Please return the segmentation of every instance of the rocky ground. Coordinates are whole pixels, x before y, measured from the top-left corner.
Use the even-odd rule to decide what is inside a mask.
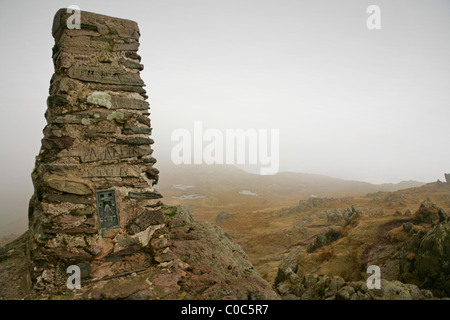
[[[254,211],[246,214],[219,212],[217,222],[221,227],[211,222],[197,222],[185,208],[178,206],[164,208],[164,215],[170,234],[170,247],[176,258],[173,264],[162,264],[134,274],[125,274],[118,277],[85,281],[81,290],[74,292],[66,290],[56,295],[44,296],[27,290],[27,269],[24,251],[24,236],[0,249],[0,298],[21,299],[227,299],[314,299],[323,300],[356,299],[361,300],[384,299],[388,300],[403,299],[447,299],[450,295],[450,222],[446,212],[450,212],[450,185],[441,183],[433,183],[425,186],[393,192],[378,192],[359,197],[337,198],[312,198],[300,201],[296,206],[276,211]],[[366,271],[369,265],[378,265],[381,271],[381,289],[368,289],[366,282],[369,275]]]
[[[450,220],[444,209],[435,204],[431,199],[427,198],[419,206],[413,215],[409,209],[403,213],[399,210],[388,216],[378,213],[372,216],[353,206],[345,211],[334,210],[328,212],[327,218],[334,221],[339,220],[344,221],[340,227],[330,228],[321,233],[304,249],[292,250],[280,264],[274,284],[277,292],[285,299],[370,300],[409,300],[420,300],[442,298],[447,300],[450,295]],[[381,267],[381,289],[368,289],[366,282],[368,276],[367,269],[371,264]],[[439,184],[427,186],[434,189],[436,199],[437,191],[443,192],[444,199],[448,199],[449,186]]]
[[[37,291],[29,291],[27,276],[28,272],[25,251],[25,235],[4,247],[0,251],[0,299],[279,299],[278,295],[273,291],[271,287],[257,272],[240,246],[235,243],[222,229],[211,223],[205,222],[196,222],[186,208],[178,207],[164,207],[166,224],[170,232],[171,248],[176,258],[173,262],[160,264],[135,273],[84,281],[80,290],[71,291],[62,287],[59,293],[50,295],[42,295]]]

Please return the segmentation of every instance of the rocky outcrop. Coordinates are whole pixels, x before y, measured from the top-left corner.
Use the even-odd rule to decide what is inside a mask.
[[[446,173],[445,175],[445,179],[447,184],[450,184],[450,173]]]
[[[324,198],[312,197],[306,200],[300,200],[297,206],[296,206],[292,208],[283,210],[280,214],[280,216],[283,216],[294,213],[303,212],[306,210],[313,208],[319,207],[330,202],[336,200],[332,198]]]
[[[351,208],[347,208],[342,215],[344,220],[345,220],[345,225],[349,225],[350,224],[358,218],[362,216],[363,212],[355,206],[351,206]]]
[[[415,260],[414,267],[414,272],[418,278],[424,281],[423,286],[443,291],[446,296],[450,296],[450,223],[446,222],[437,225],[425,235],[419,246]]]
[[[365,281],[346,281],[343,277],[336,276],[318,275],[314,273],[302,274],[300,268],[298,268],[298,258],[301,252],[294,252],[284,259],[280,264],[275,282],[275,288],[282,298],[288,300],[419,300],[432,299],[433,295],[430,290],[421,289],[417,286],[412,284],[406,284],[399,281],[388,281],[381,278],[381,285],[380,289],[369,289]]]
[[[405,284],[398,281],[388,281],[382,279],[380,289],[369,289],[365,281],[358,281],[348,282],[338,276],[330,277],[325,275],[309,274],[304,275],[298,274],[290,266],[288,261],[283,261],[280,267],[275,283],[276,291],[280,294],[283,299],[290,300],[424,300],[433,298],[433,294],[428,290],[421,290],[417,286],[410,284]]]
[[[29,298],[31,292],[29,286],[29,280],[28,282],[29,272],[28,263],[26,255],[26,233],[24,235],[0,248],[0,300],[19,300]]]
[[[210,222],[195,222],[187,210],[182,207],[169,207],[164,210],[167,215],[172,216],[168,225],[170,233],[172,251],[180,260],[189,265],[187,278],[183,279],[180,285],[186,299],[279,299],[266,281],[262,279],[240,246],[233,241],[221,228]]]
[[[80,290],[72,291],[66,289],[60,294],[53,294],[38,292],[27,288],[27,260],[25,254],[26,236],[0,250],[0,299],[135,299],[139,300],[156,299],[279,299],[278,295],[273,291],[271,287],[257,272],[240,246],[232,241],[228,235],[220,228],[210,222],[196,222],[188,210],[182,207],[164,207],[162,208],[164,224],[168,231],[167,235],[170,240],[168,248],[173,254],[172,261],[151,265],[144,269],[112,275],[98,279],[84,279]],[[114,268],[119,261],[112,260],[109,268]]]
[[[400,211],[393,215],[396,219],[383,224],[379,228],[380,232],[375,239],[377,243],[372,244],[361,241],[361,236],[355,237],[356,233],[351,231],[358,227],[353,222],[362,214],[355,206],[346,210],[343,215],[346,222],[346,226],[319,234],[313,243],[309,245],[306,251],[297,251],[290,254],[280,264],[275,282],[276,291],[285,299],[394,299],[423,299],[450,297],[450,220],[444,210],[428,199],[423,201],[414,216],[409,219],[404,219]],[[320,263],[336,257],[336,248],[343,242],[347,247],[366,245],[366,249],[356,256],[354,248],[345,253],[340,251],[340,261],[344,261],[362,273],[354,277],[342,269],[330,266],[321,268]],[[380,265],[382,282],[380,290],[369,290],[365,282],[360,280],[365,278],[363,271],[367,265]],[[333,275],[332,270],[337,270],[342,277]],[[342,236],[340,242],[332,243]],[[319,276],[316,272],[323,272]]]
[[[335,209],[325,210],[325,212],[327,217],[327,221],[330,222],[339,222],[343,220],[342,211],[342,210],[338,208],[339,209]]]
[[[229,219],[231,216],[231,214],[227,212],[220,212],[217,216],[215,220],[216,223],[218,224]]]
[[[376,196],[370,201],[377,204],[383,204],[388,207],[395,208],[401,207],[405,205],[404,200],[404,195],[398,192],[380,192],[372,194],[368,194],[368,196]]]
[[[313,243],[308,246],[307,251],[309,253],[315,252],[317,249],[330,244],[343,236],[342,232],[340,228],[328,228],[325,232],[318,235]]]
[[[450,221],[447,215],[443,209],[438,207],[428,199],[421,204],[414,221],[418,222],[431,224],[431,227],[425,228],[419,228],[411,223],[404,224],[404,230],[412,235],[403,247],[401,251],[400,274],[400,279],[406,281],[418,284],[422,287],[431,289],[437,296],[450,296]]]
[[[420,223],[431,224],[435,224],[440,222],[446,219],[446,215],[444,211],[440,208],[438,207],[428,198],[428,199],[422,202],[417,212],[415,213],[414,218],[415,222]]]

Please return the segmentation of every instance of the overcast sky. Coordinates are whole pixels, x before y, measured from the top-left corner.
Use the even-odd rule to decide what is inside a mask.
[[[151,107],[155,157],[160,161],[170,161],[170,152],[175,143],[169,139],[174,129],[183,128],[193,131],[194,120],[202,120],[204,128],[231,129],[280,129],[280,170],[323,174],[335,177],[379,183],[406,180],[434,181],[450,170],[450,58],[450,0],[399,0],[395,1],[335,0],[306,1],[292,0],[247,0],[81,1],[75,2],[53,1],[0,1],[1,125],[0,129],[1,165],[0,204],[5,211],[16,201],[26,203],[32,194],[31,174],[40,146],[50,79],[53,72],[51,27],[54,14],[59,8],[77,5],[84,10],[138,21],[141,33],[140,53],[145,68],[141,75],[147,86]],[[368,5],[377,4],[381,10],[381,30],[369,30],[366,25]]]

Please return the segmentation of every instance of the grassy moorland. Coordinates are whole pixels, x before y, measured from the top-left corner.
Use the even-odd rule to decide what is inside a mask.
[[[409,209],[412,216],[423,201],[429,197],[437,205],[447,211],[450,211],[450,189],[445,185],[429,184],[425,185],[415,182],[404,182],[397,185],[389,184],[380,185],[330,178],[325,176],[293,173],[284,173],[272,176],[262,176],[249,174],[233,167],[217,167],[191,166],[183,168],[162,169],[159,189],[164,196],[164,202],[168,204],[180,204],[190,209],[197,220],[214,221],[220,212],[228,212],[217,223],[236,241],[240,244],[262,276],[272,284],[275,277],[281,260],[291,252],[302,250],[306,252],[317,236],[329,228],[341,227],[343,237],[327,247],[305,256],[302,266],[305,273],[314,272],[320,274],[338,275],[348,280],[359,280],[361,276],[361,265],[367,263],[374,255],[379,258],[379,248],[385,246],[387,241],[401,241],[401,235],[394,234],[403,223],[412,220],[411,216],[403,214]],[[333,221],[328,218],[327,213],[342,212],[353,206],[362,211],[362,217],[355,223],[345,226],[343,221]],[[190,194],[200,195],[204,198],[180,200],[180,196]],[[241,190],[247,190],[258,195],[240,194]]]

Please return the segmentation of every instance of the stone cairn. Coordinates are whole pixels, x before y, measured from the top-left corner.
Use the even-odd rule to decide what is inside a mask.
[[[32,175],[35,190],[30,202],[27,252],[30,264],[30,276],[32,287],[37,290],[58,291],[66,287],[68,265],[80,266],[82,282],[126,275],[145,270],[152,266],[169,262],[173,259],[161,206],[160,195],[152,186],[158,182],[158,170],[152,167],[156,161],[152,156],[149,105],[140,72],[144,68],[137,53],[140,33],[136,22],[81,11],[81,29],[69,29],[67,19],[72,15],[62,8],[55,15],[52,31],[55,41],[53,56],[55,71],[51,82],[46,114],[47,124],[43,132],[42,145]]]

